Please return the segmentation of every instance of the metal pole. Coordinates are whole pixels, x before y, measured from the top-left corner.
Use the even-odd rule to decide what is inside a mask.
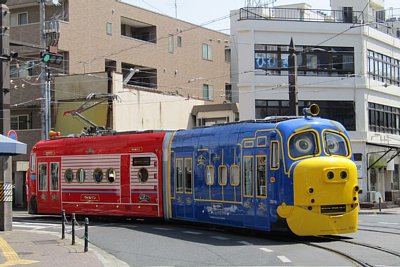
[[[288,76],[289,83],[289,105],[290,115],[297,116],[298,116],[298,98],[297,91],[298,93],[297,86],[297,58],[295,48],[293,42],[293,38],[291,38],[289,49],[290,54],[289,55],[288,61],[289,69],[289,78]]]
[[[72,213],[72,221],[71,219],[72,223],[71,221],[72,225],[72,245],[75,245],[75,213]]]
[[[65,210],[63,210],[62,213],[62,235],[61,239],[65,239],[65,223],[66,217]]]
[[[7,156],[0,156],[0,231],[12,231],[12,165],[11,157]],[[10,77],[9,62],[6,60],[0,60],[0,134],[6,135],[10,129]],[[10,54],[10,12],[8,8],[5,4],[0,4],[0,12],[1,16],[0,21],[1,25],[0,30],[1,34],[0,47],[0,53],[6,54]]]
[[[48,135],[50,127],[49,128],[48,113],[49,113],[48,104],[47,84],[46,81],[47,77],[46,72],[46,63],[42,62],[41,65],[40,86],[41,90],[41,136],[42,140],[48,139]],[[40,10],[40,46],[42,50],[46,47],[45,24],[45,0],[39,0]]]
[[[85,237],[84,246],[84,252],[88,252],[88,238],[89,240],[88,232],[89,220],[86,216],[85,221],[85,228],[84,239]]]

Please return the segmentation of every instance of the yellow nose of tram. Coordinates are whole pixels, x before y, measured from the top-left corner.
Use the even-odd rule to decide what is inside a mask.
[[[351,233],[357,231],[358,213],[358,197],[359,187],[357,184],[357,170],[354,162],[346,158],[338,157],[320,157],[316,158],[306,159],[297,164],[294,171],[293,176],[294,206],[290,206],[283,203],[278,209],[278,213],[281,217],[286,218],[287,223],[292,232],[299,236],[310,235],[325,235]]]

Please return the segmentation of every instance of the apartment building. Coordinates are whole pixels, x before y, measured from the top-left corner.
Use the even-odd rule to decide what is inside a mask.
[[[7,4],[11,12],[11,49],[19,53],[18,59],[11,64],[11,128],[17,130],[20,141],[28,144],[28,151],[41,137],[41,123],[43,95],[43,72],[40,54],[47,46],[58,47],[58,53],[64,57],[60,64],[48,64],[49,73],[47,78],[51,81],[51,127],[63,127],[63,134],[77,133],[82,125],[72,123],[63,115],[64,111],[79,108],[89,93],[106,94],[114,93],[118,95],[118,103],[106,103],[87,116],[92,120],[109,128],[115,127],[122,130],[148,129],[153,126],[167,129],[192,127],[196,121],[192,114],[193,106],[208,104],[221,104],[225,101],[230,101],[230,88],[229,36],[225,34],[115,0],[90,0],[86,1],[8,0]],[[14,157],[14,179],[17,190],[16,205],[22,205],[23,201],[24,173],[27,165],[28,155]],[[45,1],[44,34],[46,38],[46,47],[40,46],[41,9],[39,5]],[[178,114],[180,123],[172,125],[160,119],[173,118]],[[136,123],[130,123],[133,117]],[[151,108],[158,108],[154,113]],[[169,106],[163,104],[169,101]]]
[[[303,107],[311,103],[318,103],[321,109],[320,116],[340,121],[350,132],[354,156],[358,169],[359,183],[363,191],[360,201],[393,202],[400,200],[399,181],[400,149],[400,70],[399,66],[400,58],[400,10],[394,9],[384,10],[384,0],[331,0],[331,10],[315,10],[305,3],[284,6],[244,8],[232,12],[231,24],[232,54],[232,91],[234,100],[239,102],[240,119],[261,119],[267,116],[280,115],[288,115],[289,109],[288,73],[289,69],[289,45],[292,38],[295,46],[297,63],[298,110],[300,115]]]

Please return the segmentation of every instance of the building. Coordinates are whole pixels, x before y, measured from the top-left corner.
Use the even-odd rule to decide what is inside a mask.
[[[363,191],[361,201],[378,202],[379,198],[386,202],[400,201],[399,180],[400,150],[400,67],[400,32],[399,9],[384,10],[384,0],[331,0],[331,10],[313,10],[308,4],[299,4],[275,7],[248,7],[232,12],[231,24],[232,54],[232,92],[234,101],[239,102],[240,120],[259,119],[273,115],[287,115],[289,111],[288,77],[290,52],[289,43],[293,39],[297,64],[297,86],[298,108],[300,115],[303,107],[311,103],[318,103],[321,109],[320,116],[340,121],[350,132],[354,156],[358,169],[359,182]]]
[[[43,136],[42,127],[44,84],[48,79],[51,83],[51,101],[51,127],[65,128],[62,134],[79,133],[82,127],[79,123],[76,130],[72,130],[73,124],[64,116],[62,111],[76,109],[85,102],[87,95],[91,93],[106,94],[117,94],[122,103],[116,101],[98,106],[98,110],[88,115],[90,119],[109,128],[115,127],[119,130],[147,129],[151,127],[157,127],[170,129],[192,127],[197,119],[192,117],[192,106],[207,104],[222,104],[230,94],[229,36],[203,27],[153,12],[115,0],[92,0],[86,1],[8,0],[7,4],[11,12],[11,49],[19,53],[18,59],[11,64],[11,128],[17,130],[20,141],[28,144],[28,151]],[[24,179],[28,156],[14,157],[14,172],[13,176],[16,186],[16,206],[23,206]],[[40,53],[47,47],[52,49],[57,48],[56,54],[63,56],[59,64],[49,63],[48,69],[43,72]],[[182,124],[172,125],[161,119],[173,117],[180,113]],[[41,23],[44,19],[43,30],[47,46],[41,46]],[[152,108],[158,108],[157,112],[163,116],[154,116],[154,112],[148,111]],[[143,102],[143,97],[151,99],[153,106]],[[173,99],[169,106],[165,104],[160,112],[163,103]],[[134,117],[138,120],[134,124],[130,119]],[[46,3],[45,8],[41,8],[41,3]]]

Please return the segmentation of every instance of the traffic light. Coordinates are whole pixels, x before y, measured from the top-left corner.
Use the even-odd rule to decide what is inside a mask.
[[[63,61],[63,55],[61,54],[49,52],[50,51],[45,50],[40,53],[40,56],[42,60],[42,62],[47,63],[55,64],[60,65]]]

